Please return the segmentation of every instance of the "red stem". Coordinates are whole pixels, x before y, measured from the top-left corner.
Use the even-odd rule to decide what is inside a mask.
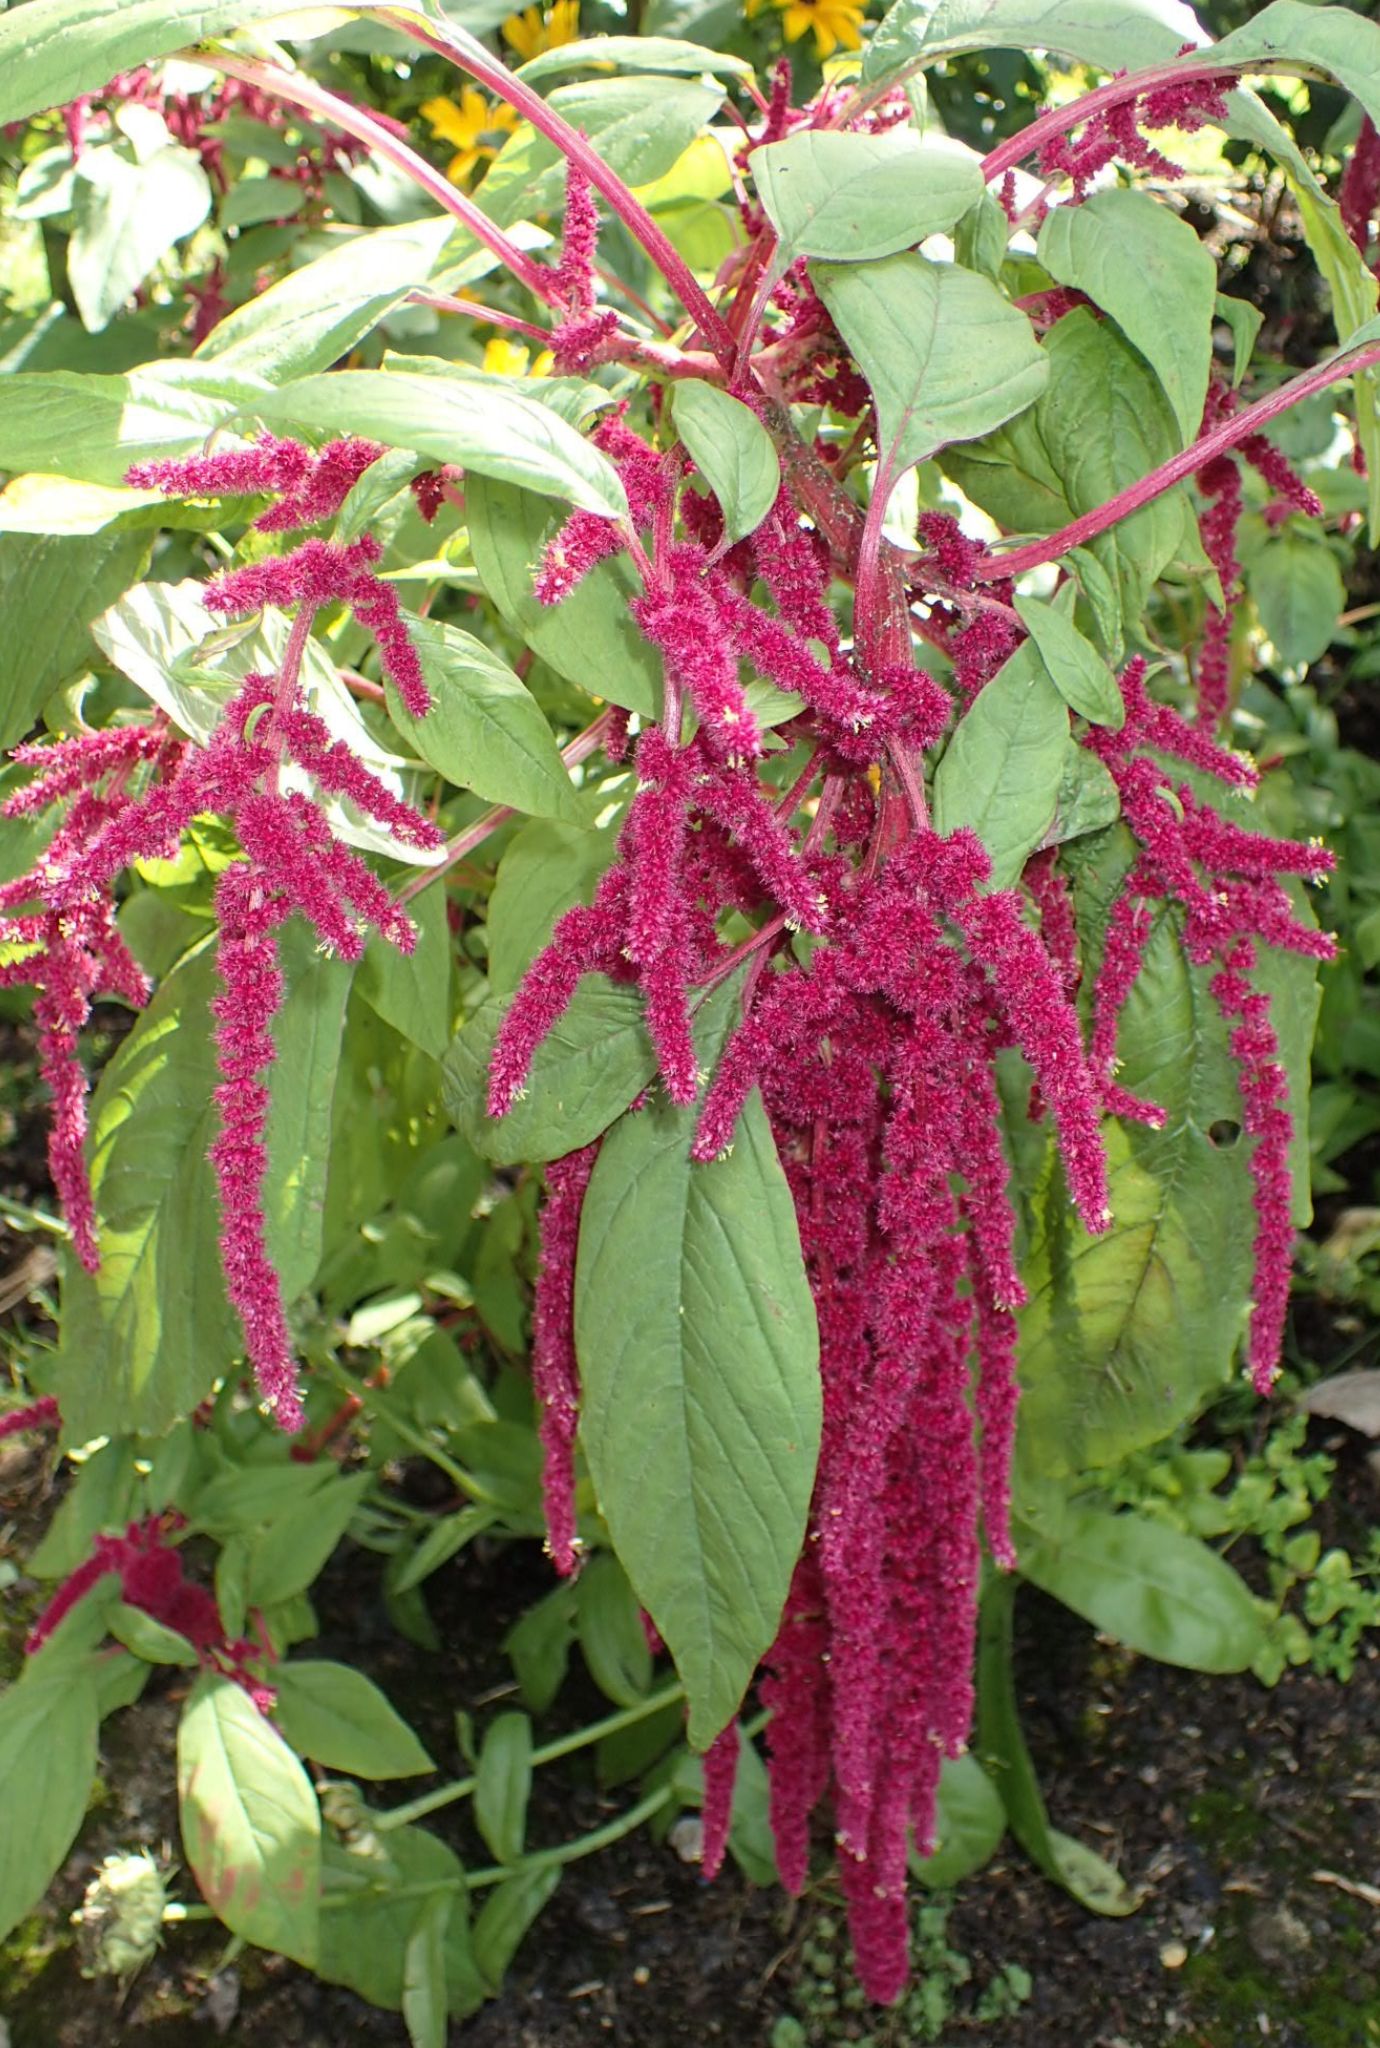
[[[587,139],[531,88],[463,31],[446,31],[410,16],[402,9],[383,8],[376,18],[455,64],[509,104],[586,176],[649,255],[719,360],[730,368],[734,355],[734,341],[721,316],[663,230],[622,179],[609,169]]]
[[[1320,390],[1380,361],[1380,343],[1370,343],[1349,354],[1344,349],[1338,356],[1293,379],[1204,436],[1099,507],[1047,537],[992,557],[976,571],[980,580],[993,581],[1011,577],[1059,557],[1108,529],[1190,476],[1216,456],[1239,444],[1271,419]]]
[[[220,71],[300,107],[361,140],[381,156],[391,160],[423,191],[460,222],[542,302],[555,305],[558,298],[553,274],[517,247],[474,203],[454,188],[442,173],[365,111],[323,88],[304,75],[264,63],[238,59],[218,52],[212,60]]]
[[[984,158],[982,165],[984,178],[989,183],[999,178],[1054,137],[1064,133],[1105,110],[1136,99],[1159,86],[1179,81],[1186,73],[1213,75],[1211,63],[1202,61],[1211,55],[1211,45],[1202,51],[1116,78],[1067,104],[1050,109],[1018,133],[1006,139]],[[1238,72],[1217,73],[1223,83],[1235,82]]]

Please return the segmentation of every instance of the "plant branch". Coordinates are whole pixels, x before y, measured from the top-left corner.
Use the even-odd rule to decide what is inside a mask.
[[[556,304],[555,275],[516,246],[473,202],[451,185],[448,179],[369,112],[333,94],[305,75],[262,62],[241,59],[216,51],[212,59],[219,70],[275,97],[296,105],[352,135],[401,169],[419,188],[466,227],[532,294],[546,304]]]
[[[557,1760],[637,1724],[684,1698],[684,1688],[676,1681],[632,1705],[534,1750],[530,1762],[536,1768]],[[403,1806],[390,1809],[372,1818],[372,1827],[380,1834],[411,1823],[472,1794],[478,1781],[473,1774],[440,1787]]]
[[[554,145],[598,190],[655,264],[719,360],[730,369],[735,355],[735,342],[724,321],[671,241],[623,180],[606,165],[585,136],[471,36],[461,29],[445,29],[400,7],[381,9],[378,19],[444,57],[510,105]]]
[[[1345,348],[1328,361],[1296,377],[1219,426],[1102,505],[1049,536],[990,557],[976,570],[980,580],[993,581],[1011,577],[1059,557],[1128,517],[1203,467],[1208,461],[1238,445],[1272,419],[1317,392],[1365,368],[1380,364],[1380,341],[1349,350]]]
[[[1136,99],[1162,85],[1177,83],[1187,75],[1214,77],[1209,47],[1115,79],[1064,105],[1050,109],[1014,135],[1004,140],[982,160],[983,178],[990,184],[1051,140],[1104,111]],[[1239,73],[1219,70],[1215,75],[1224,84],[1234,83]]]

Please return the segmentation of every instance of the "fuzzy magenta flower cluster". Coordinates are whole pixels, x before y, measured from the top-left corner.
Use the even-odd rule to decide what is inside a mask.
[[[416,942],[412,922],[368,864],[334,835],[320,799],[343,798],[409,848],[439,849],[442,834],[353,754],[304,700],[301,665],[313,622],[323,605],[346,604],[376,640],[383,669],[414,716],[427,712],[430,696],[393,589],[374,574],[378,544],[364,536],[344,546],[311,536],[286,553],[228,572],[207,587],[206,607],[230,619],[270,606],[296,609],[278,672],[246,676],[206,745],[183,742],[160,719],[18,749],[16,758],[38,770],[37,778],[6,803],[7,815],[26,814],[70,797],[67,815],[32,871],[0,889],[0,941],[19,955],[0,969],[5,984],[34,983],[43,1071],[55,1102],[49,1158],[79,1258],[93,1272],[99,1263],[96,1223],[84,1158],[86,1087],[76,1048],[93,996],[108,992],[140,1007],[149,987],[117,931],[112,886],[122,872],[140,860],[171,857],[196,817],[213,813],[231,824],[243,855],[220,874],[215,898],[221,992],[214,1002],[221,1128],[211,1151],[221,1195],[221,1260],[260,1391],[285,1429],[304,1420],[292,1345],[267,1236],[263,1205],[273,1021],[285,993],[274,934],[294,911],[309,920],[329,953],[359,959],[370,927],[404,952]],[[281,533],[330,519],[380,450],[367,442],[335,441],[316,453],[271,436],[244,450],[138,466],[129,481],[179,496],[269,495],[275,501],[252,522],[263,533]],[[311,790],[285,786],[286,770],[305,771]]]
[[[265,1715],[273,1708],[275,1694],[255,1670],[271,1653],[253,1639],[227,1638],[214,1595],[186,1577],[179,1551],[167,1540],[184,1525],[182,1517],[170,1512],[130,1522],[122,1535],[97,1535],[90,1554],[64,1581],[42,1611],[25,1642],[26,1655],[36,1656],[85,1596],[106,1578],[117,1577],[123,1602],[185,1638],[192,1646],[202,1669],[233,1679]]]
[[[626,550],[643,582],[631,614],[662,660],[663,714],[635,740],[636,786],[612,863],[589,905],[567,911],[512,998],[490,1057],[488,1111],[502,1116],[525,1089],[536,1051],[589,973],[638,987],[667,1097],[699,1108],[691,1156],[707,1162],[726,1150],[749,1094],[760,1089],[791,1189],[820,1328],[825,1428],[807,1541],[763,1676],[777,1861],[788,1886],[803,1887],[814,1815],[830,1802],[859,1971],[869,1996],[892,2000],[907,1978],[906,1855],[932,1843],[940,1768],[969,1738],[977,1593],[984,1546],[999,1566],[1014,1564],[1009,1521],[1020,1275],[995,1060],[1016,1046],[1033,1074],[1032,1113],[1052,1117],[1072,1201],[1092,1233],[1110,1224],[1102,1116],[1160,1117],[1117,1083],[1116,1026],[1157,916],[1171,904],[1191,960],[1207,965],[1238,1066],[1258,1217],[1251,1369],[1263,1388],[1276,1365],[1289,1268],[1288,1091],[1265,996],[1252,978],[1261,945],[1329,958],[1332,944],[1297,916],[1280,875],[1322,876],[1328,856],[1236,826],[1185,775],[1247,789],[1255,771],[1212,737],[1226,703],[1211,626],[1196,725],[1149,697],[1140,660],[1123,676],[1124,729],[1078,729],[1111,774],[1137,848],[1089,995],[1093,1027],[1086,1047],[1074,1005],[1084,974],[1075,903],[1056,846],[1031,856],[1021,890],[992,890],[987,852],[970,832],[941,837],[929,824],[919,760],[960,706],[973,701],[1025,638],[1009,584],[947,513],[923,512],[909,592],[925,606],[913,623],[951,659],[949,687],[889,652],[900,636],[877,634],[872,667],[841,636],[829,589],[857,540],[846,514],[803,517],[786,489],[754,535],[727,546],[715,503],[690,489],[685,451],[652,448],[616,409],[594,433],[628,491],[627,523],[576,512],[547,544],[535,578],[540,601],[558,606],[599,561]],[[533,1331],[550,1553],[562,1573],[578,1568],[574,1454],[580,1395],[572,1307],[581,1210],[598,1142],[550,1165]],[[777,794],[761,774],[766,744],[744,681],[752,675],[800,700],[778,729],[808,754],[795,785]],[[690,1025],[698,998],[741,968],[743,1017],[706,1086]],[[705,1758],[707,1868],[721,1855],[739,1738],[731,1727]],[[1205,538],[1231,594],[1236,498],[1208,472]],[[1276,450],[1256,435],[1241,450],[1290,510],[1313,505]],[[721,934],[726,911],[745,913],[753,935],[731,946]]]

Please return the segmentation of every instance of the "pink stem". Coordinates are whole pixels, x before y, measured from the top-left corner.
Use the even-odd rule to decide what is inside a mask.
[[[278,98],[299,106],[366,143],[375,152],[393,162],[424,192],[458,220],[540,300],[548,304],[557,304],[554,275],[523,252],[476,205],[450,184],[443,174],[361,108],[334,95],[303,74],[290,73],[270,64],[244,60],[217,53],[213,61],[219,70]]]
[[[424,24],[400,9],[384,8],[376,18],[443,56],[508,103],[588,178],[652,259],[720,361],[730,368],[735,352],[734,337],[673,244],[625,183],[605,164],[588,140],[531,88],[463,31],[445,31],[431,23]]]
[[[1191,73],[1213,76],[1210,45],[1205,50],[1116,78],[1069,103],[1048,110],[1022,130],[1001,143],[983,159],[982,170],[988,184],[1000,178],[1051,139],[1066,132],[1099,113],[1135,99],[1161,85],[1175,82]],[[1234,82],[1237,72],[1217,73],[1224,84]]]
[[[982,581],[1001,580],[1060,557],[1121,521],[1260,429],[1269,420],[1322,389],[1365,368],[1380,364],[1380,343],[1370,343],[1349,354],[1345,352],[1295,378],[1213,430],[1102,505],[1049,536],[992,557],[975,572]]]
[[[430,293],[423,289],[417,289],[408,294],[408,303],[425,306],[438,311],[465,315],[479,322],[509,332],[519,333],[548,347],[553,339],[551,331],[476,301],[443,293]]]

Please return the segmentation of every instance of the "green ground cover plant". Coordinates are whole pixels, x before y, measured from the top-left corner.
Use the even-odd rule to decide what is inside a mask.
[[[1238,1378],[1267,1398],[1280,1372],[1296,1238],[1344,1151],[1377,1128],[1362,973],[1379,952],[1365,757],[1340,752],[1307,672],[1348,631],[1343,568],[1380,530],[1375,223],[1380,196],[1380,28],[1343,9],[1275,0],[1213,42],[1181,7],[1088,0],[793,0],[788,7],[504,10],[435,0],[286,12],[281,0],[26,0],[0,17],[7,319],[0,328],[1,990],[36,1033],[57,1202],[6,1209],[56,1254],[0,1433],[54,1432],[71,1480],[25,1571],[44,1591],[0,1710],[0,1931],[41,1898],[83,1823],[105,1720],[154,1682],[176,1688],[181,1855],[200,1898],[171,1900],[147,1858],[108,1867],[87,1918],[93,1963],[122,1975],[194,1915],[402,2013],[418,2048],[490,1997],[569,1862],[698,1809],[701,1860],[798,1893],[832,1853],[862,1999],[944,2018],[941,1904],[913,1901],[978,1869],[1005,1835],[1095,1912],[1131,1912],[1135,1891],[1047,1814],[1016,1713],[1010,1617],[1023,1578],[1133,1650],[1205,1673],[1346,1667],[1375,1611],[1376,1555],[1328,1551],[1302,1526],[1327,1479],[1288,1418],[1242,1471],[1188,1432]],[[377,1564],[395,1628],[434,1641],[426,1588],[467,1546],[546,1543],[551,1585],[505,1637],[518,1695],[438,1758],[363,1672],[313,1654],[313,1585],[346,1535]],[[1223,247],[1228,183],[1245,166],[1289,194],[1329,296],[1330,332],[1302,365],[1270,355]],[[532,1839],[532,1774],[584,1749],[626,1804],[588,1835]],[[576,1648],[608,1713],[543,1737]],[[1268,1536],[1272,1599],[1250,1590],[1223,1550],[1244,1529]],[[488,1861],[466,1862],[425,1822],[464,1803]],[[97,1072],[86,1064],[97,1001],[132,1020]],[[417,1506],[398,1476],[421,1460],[445,1483],[440,1507]],[[1319,135],[1306,80],[1340,109]]]

